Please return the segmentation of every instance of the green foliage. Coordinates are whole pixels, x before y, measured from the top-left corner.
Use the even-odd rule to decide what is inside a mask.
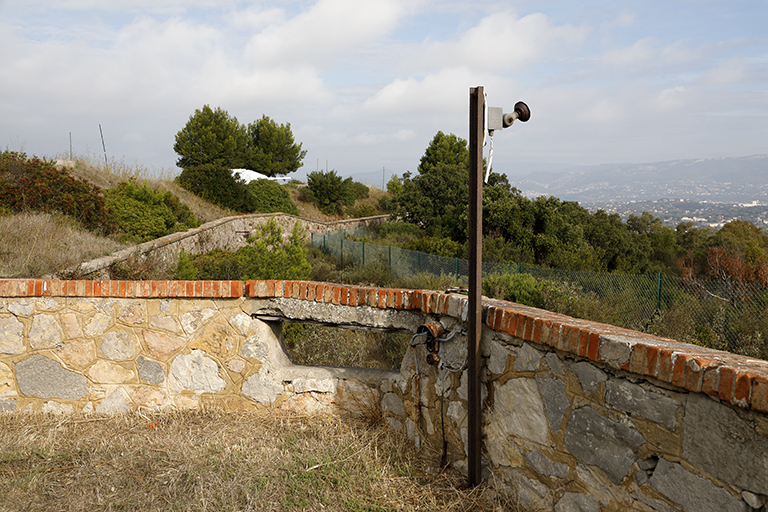
[[[280,176],[292,173],[299,169],[306,154],[306,150],[302,150],[302,143],[295,143],[289,123],[279,125],[265,115],[261,119],[248,125],[247,130],[248,139],[244,162],[245,167],[259,172],[267,176]]]
[[[183,129],[177,133],[175,138],[174,151],[180,156],[176,164],[183,169],[194,166],[209,164],[229,169],[243,167],[247,141],[247,133],[245,127],[241,126],[236,117],[231,117],[228,112],[218,107],[213,111],[209,105],[205,105],[191,116]]]
[[[541,307],[543,304],[542,288],[540,283],[532,276],[528,274],[519,274],[491,274],[482,280],[482,292],[487,296],[518,303],[534,307]]]
[[[299,215],[299,211],[295,203],[291,200],[290,195],[284,187],[274,181],[270,180],[259,179],[249,182],[247,187],[255,199],[256,208],[259,212],[266,213],[281,212],[293,215]]]
[[[130,240],[142,242],[161,237],[176,232],[198,227],[200,223],[188,207],[180,202],[176,196],[171,193],[153,189],[145,183],[139,185],[133,180],[126,182],[122,182],[116,187],[105,192],[105,203],[112,211],[119,228]]]
[[[460,138],[453,134],[446,135],[441,131],[438,132],[430,143],[420,161],[418,172],[421,174],[429,174],[435,167],[447,165],[452,165],[468,169],[469,165],[469,153],[466,140]]]
[[[369,187],[364,184],[357,182],[353,182],[351,185],[353,191],[356,199],[366,199],[369,197],[370,191]]]
[[[295,222],[290,236],[284,243],[281,229],[274,218],[266,223],[258,226],[256,235],[248,239],[248,246],[238,249],[238,253],[244,262],[242,279],[246,280],[255,279],[304,279],[308,277],[311,268],[307,260],[305,245],[305,232],[300,223]]]
[[[214,110],[206,104],[202,109],[196,110],[182,130],[178,132],[175,138],[174,151],[180,156],[176,164],[183,169],[205,165],[212,165],[228,169],[245,167],[259,172],[267,176],[280,176],[299,170],[307,151],[301,149],[302,144],[295,141],[289,124],[278,124],[265,115],[260,119],[246,126],[241,124],[226,111],[218,107]]]
[[[374,216],[380,214],[380,211],[373,206],[367,203],[363,203],[358,206],[350,207],[347,212],[350,217],[355,218],[361,218]]]
[[[345,206],[350,206],[354,204],[356,196],[351,177],[344,179],[335,172],[335,169],[328,172],[318,171],[311,172],[307,176],[307,188],[309,195],[323,213],[328,214],[341,214]]]
[[[71,176],[67,170],[57,168],[52,162],[36,158],[28,159],[24,153],[5,151],[0,154],[0,204],[4,210],[16,212],[31,211],[47,213],[60,213],[75,219],[87,229],[98,233],[107,234],[114,232],[117,226],[104,202],[104,198],[100,189],[84,180]]]
[[[207,164],[185,168],[181,174],[176,180],[179,185],[201,198],[220,207],[244,213],[250,213],[257,210],[257,203],[256,199],[242,180],[229,169],[218,165]]]
[[[454,241],[446,237],[425,237],[423,238],[415,239],[403,244],[403,248],[409,250],[418,251],[434,255],[466,259],[467,255],[467,249],[465,245]]]
[[[390,179],[387,183],[387,191],[393,198],[397,198],[402,193],[403,185],[402,180],[396,175],[398,174],[393,174]]]
[[[248,239],[248,245],[234,252],[216,249],[207,253],[192,255],[181,252],[174,274],[174,279],[191,280],[239,280],[262,279],[307,279],[311,269],[304,244],[304,230],[297,221],[288,240],[283,240],[282,230],[274,218],[257,227],[257,234]]]

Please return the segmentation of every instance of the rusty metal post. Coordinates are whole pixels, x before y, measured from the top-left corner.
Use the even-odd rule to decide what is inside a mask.
[[[484,132],[484,113],[485,101],[484,88],[480,86],[475,88],[470,88],[469,129],[469,227],[469,281],[468,300],[469,304],[468,321],[469,325],[468,340],[468,483],[473,486],[480,484],[482,477],[481,467],[482,435],[481,413],[482,413],[480,376],[482,359],[480,349],[482,322],[481,286],[482,272],[482,214],[483,152],[482,143]]]

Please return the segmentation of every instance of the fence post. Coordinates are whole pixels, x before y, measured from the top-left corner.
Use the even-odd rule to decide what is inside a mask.
[[[455,259],[455,271],[456,279],[458,282],[459,276],[459,259],[457,256]]]
[[[364,267],[365,263],[365,243],[363,240],[362,245],[362,264]]]
[[[341,238],[340,241],[340,252],[341,266],[343,269],[344,264],[343,245],[343,238]]]
[[[657,282],[657,313],[660,313],[661,305],[661,293],[662,277],[662,273],[660,272],[658,273]]]

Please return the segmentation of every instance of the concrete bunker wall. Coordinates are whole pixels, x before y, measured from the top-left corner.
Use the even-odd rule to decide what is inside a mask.
[[[367,228],[384,222],[389,216],[377,216],[355,219],[350,219],[327,223],[302,219],[292,215],[280,213],[252,214],[229,217],[215,220],[184,232],[175,233],[86,262],[75,268],[66,270],[62,275],[72,275],[85,276],[89,278],[110,279],[110,267],[113,263],[126,260],[132,257],[145,257],[150,254],[160,263],[170,266],[175,265],[178,255],[182,251],[192,254],[203,253],[217,248],[233,251],[246,245],[247,238],[253,234],[258,226],[272,219],[276,220],[283,232],[284,236],[289,236],[295,224],[299,223],[306,231],[308,238],[311,233],[322,233],[357,228]]]
[[[387,425],[440,451],[445,431],[447,461],[460,470],[466,466],[467,414],[466,336],[467,298],[462,295],[419,290],[381,289],[295,281],[211,282],[25,281],[0,281],[0,411],[119,412],[140,408],[199,408],[208,404],[227,409],[270,407],[308,409],[381,407]],[[501,491],[516,494],[521,504],[533,510],[743,511],[764,509],[768,491],[768,363],[500,301],[486,300],[483,307],[483,433],[484,477]],[[452,337],[440,344],[441,368],[427,364],[425,345],[419,343],[405,357],[398,371],[293,366],[279,343],[282,320],[411,332],[428,322],[439,322]]]

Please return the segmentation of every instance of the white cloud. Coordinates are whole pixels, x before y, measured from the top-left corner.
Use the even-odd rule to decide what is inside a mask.
[[[554,57],[559,58],[571,53],[585,38],[590,30],[586,27],[576,27],[569,25],[554,26],[546,15],[537,13],[518,18],[510,12],[499,12],[483,18],[478,25],[468,30],[456,41],[445,41],[427,42],[419,52],[418,62],[429,70],[446,66],[465,66],[471,69],[506,75],[518,71],[520,67],[534,64],[541,59]]]
[[[320,0],[309,9],[281,23],[271,25],[252,37],[246,52],[246,61],[254,66],[290,66],[298,64],[319,66],[339,60],[341,54],[353,51],[357,47],[380,37],[393,29],[403,12],[402,2],[398,0]]]

